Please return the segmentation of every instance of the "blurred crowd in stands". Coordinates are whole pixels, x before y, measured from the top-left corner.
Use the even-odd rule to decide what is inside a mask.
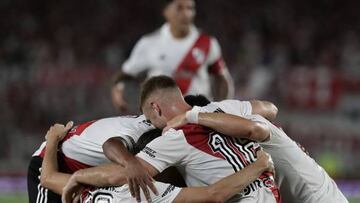
[[[295,139],[301,142],[320,163],[334,176],[340,178],[359,178],[360,161],[357,157],[360,153],[360,17],[358,14],[359,2],[355,0],[342,1],[338,0],[298,1],[293,0],[255,1],[233,0],[198,0],[196,24],[201,28],[219,39],[225,59],[236,84],[236,98],[245,100],[254,98],[272,100],[280,109],[279,122]],[[61,1],[47,0],[24,1],[18,0],[0,0],[0,120],[1,124],[0,135],[0,175],[12,172],[22,173],[32,152],[41,141],[49,125],[55,122],[65,122],[70,119],[77,122],[109,116],[118,115],[111,105],[109,87],[112,74],[121,67],[122,63],[139,37],[159,27],[163,23],[159,1],[139,0],[135,1],[125,0]]]

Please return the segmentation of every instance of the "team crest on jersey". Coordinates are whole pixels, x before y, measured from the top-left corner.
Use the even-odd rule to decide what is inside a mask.
[[[205,60],[205,55],[204,51],[196,47],[194,47],[192,51],[192,55],[195,60],[196,60],[197,64],[202,64]]]

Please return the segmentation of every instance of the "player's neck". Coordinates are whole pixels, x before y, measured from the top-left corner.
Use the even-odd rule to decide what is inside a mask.
[[[190,110],[191,108],[192,107],[185,102],[179,102],[174,104],[173,104],[170,109],[171,114],[170,112],[168,119],[169,120],[170,120],[176,116],[186,113],[186,111]]]
[[[190,31],[190,28],[185,30],[186,29],[178,29],[173,26],[170,26],[170,31],[173,37],[177,39],[182,39],[186,37],[186,35],[187,37]]]

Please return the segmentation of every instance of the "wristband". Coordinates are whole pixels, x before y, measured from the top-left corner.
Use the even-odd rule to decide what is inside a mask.
[[[196,106],[194,106],[191,110],[187,111],[185,117],[186,115],[186,120],[189,122],[187,123],[198,124],[198,117],[200,109],[200,107]]]

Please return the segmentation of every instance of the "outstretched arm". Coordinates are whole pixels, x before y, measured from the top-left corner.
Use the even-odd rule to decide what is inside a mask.
[[[258,159],[252,164],[246,167],[238,172],[226,177],[211,185],[207,187],[195,187],[183,188],[179,194],[174,201],[174,203],[202,203],[200,202],[209,203],[217,203],[224,202],[228,200],[236,194],[242,191],[247,186],[258,178],[263,172],[268,171],[274,171],[274,166],[270,156],[266,153],[260,150],[257,155],[258,155]]]
[[[252,100],[250,101],[252,108],[252,114],[258,114],[262,116],[268,120],[271,121],[275,120],[276,117],[278,112],[278,108],[272,103],[268,101]]]
[[[127,183],[128,177],[127,171],[124,167],[119,164],[113,163],[103,165],[90,168],[84,169],[79,170],[73,174],[66,185],[63,190],[63,202],[71,202],[74,193],[77,193],[81,185],[90,185],[98,187],[115,186],[119,186]],[[156,169],[146,162],[140,159],[138,159],[142,166],[152,177],[159,173]],[[152,188],[149,184],[150,189],[157,195],[157,191],[155,187]],[[147,196],[148,190],[144,190],[145,196]],[[136,187],[140,186],[136,184],[131,184]],[[135,187],[131,191],[136,191]],[[141,182],[139,177],[137,181]],[[134,192],[133,196],[137,196]],[[151,198],[149,194],[147,198]],[[151,176],[149,181],[152,181]]]
[[[51,190],[59,194],[62,194],[62,189],[66,184],[71,175],[69,174],[59,172],[58,169],[57,154],[58,144],[66,134],[68,130],[72,127],[73,123],[69,122],[66,126],[60,124],[56,124],[51,127],[47,133],[46,138],[47,142],[46,146],[45,155],[43,159],[40,180],[42,186]]]
[[[202,125],[208,127],[226,135],[238,138],[244,138],[253,140],[258,141],[263,141],[269,138],[270,132],[269,128],[266,124],[249,120],[235,115],[223,113],[202,113],[197,112],[197,107],[192,109],[184,114],[177,116],[167,123],[167,127],[163,130],[165,131],[171,128],[175,128],[184,125],[188,123],[192,123]]]
[[[269,138],[270,132],[269,128],[266,124],[249,120],[241,117],[230,114],[220,113],[198,113],[198,124],[211,128],[219,132],[233,137],[251,139],[249,140],[263,141]]]

